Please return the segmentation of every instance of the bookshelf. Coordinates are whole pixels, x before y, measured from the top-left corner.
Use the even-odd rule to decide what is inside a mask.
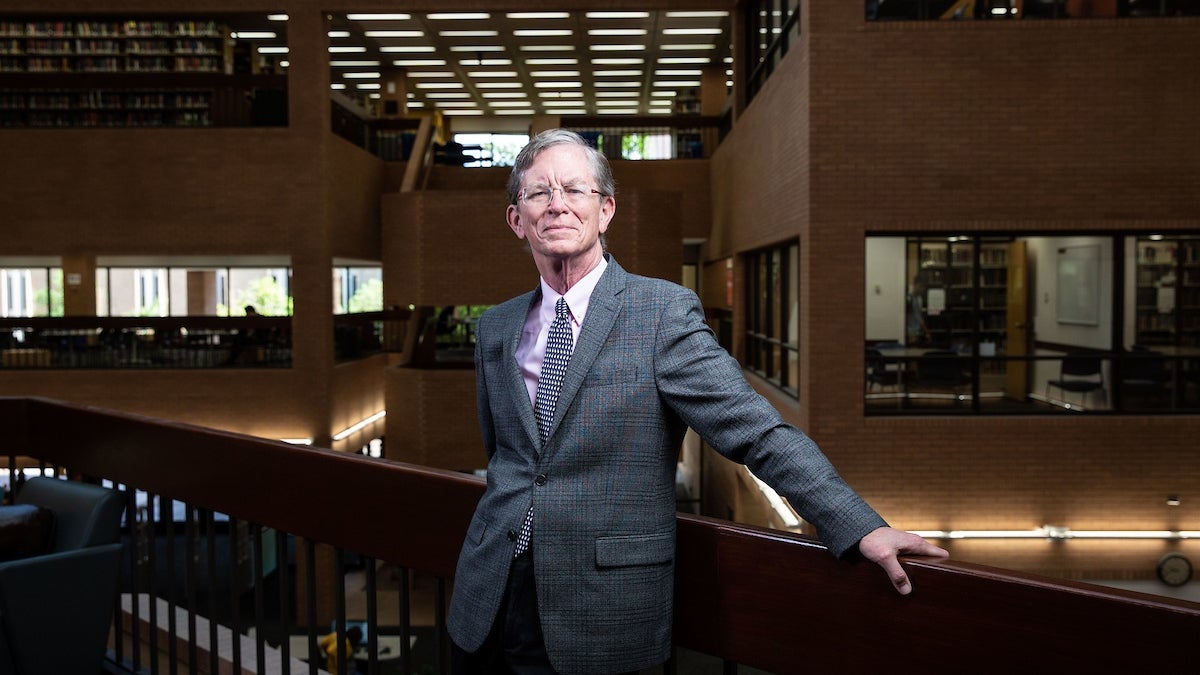
[[[244,96],[236,90],[264,84],[243,82],[234,73],[235,44],[226,20],[185,18],[55,18],[43,17],[20,19],[0,17],[0,127],[58,128],[69,127],[204,127],[217,125]]]
[[[1148,346],[1200,346],[1200,237],[1169,237],[1139,238],[1136,244],[1136,305],[1135,310],[1136,344]]]
[[[925,326],[931,346],[969,352],[974,342],[991,343],[1000,352],[1006,335],[1008,255],[1008,242],[979,241],[963,237],[910,240],[910,246],[914,246],[917,258],[917,277],[924,287]]]

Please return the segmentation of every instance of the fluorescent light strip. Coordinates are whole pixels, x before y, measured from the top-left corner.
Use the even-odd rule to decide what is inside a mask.
[[[519,51],[538,52],[570,52],[574,51],[574,45],[519,45]]]
[[[597,44],[588,46],[591,51],[603,51],[607,52],[616,51],[644,51],[647,47],[643,44],[619,45],[613,44]]]
[[[643,19],[649,17],[649,13],[641,11],[590,11],[585,14],[586,18],[593,19]]]
[[[236,39],[273,39],[277,37],[276,33],[272,31],[239,31],[231,33],[231,38]]]
[[[487,105],[497,108],[504,108],[521,107],[528,108],[530,104],[527,100],[518,100],[516,101],[489,101]]]
[[[474,78],[515,78],[518,74],[514,71],[468,71],[467,76]]]
[[[565,91],[561,92],[551,91],[542,91],[538,93],[539,97],[544,99],[551,98],[582,98],[582,92],[572,91]],[[578,102],[572,101],[571,104],[575,104]]]
[[[530,66],[573,65],[578,65],[578,59],[574,58],[529,58],[524,61],[525,65]]]
[[[1120,539],[1173,540],[1200,539],[1200,531],[1174,530],[1072,530],[1066,527],[1045,526],[1030,530],[913,530],[916,535],[931,539],[1052,539],[1056,540],[1075,539]]]
[[[654,81],[652,84],[653,87],[658,88],[674,87],[683,88],[697,87],[701,86],[701,82],[698,80],[693,81],[683,80],[678,81]]]
[[[288,54],[288,47],[284,46],[264,46],[257,48],[257,52],[261,54]]]
[[[506,14],[506,18],[510,19],[519,20],[529,19],[530,20],[557,19],[566,19],[570,17],[569,12],[511,12]]]
[[[347,38],[351,35],[349,31],[339,30],[332,30],[328,31],[328,38]]]
[[[481,82],[477,82],[473,85],[479,89],[512,89],[521,87],[521,82],[495,82],[483,81]]]
[[[425,37],[425,32],[418,30],[369,30],[364,32],[365,37],[380,38],[416,38]]]
[[[693,76],[698,77],[702,75],[702,71],[698,69],[656,69],[653,75],[662,77],[667,76]]]
[[[701,65],[710,63],[710,59],[706,57],[663,57],[656,60],[659,65],[688,65],[692,64]]]
[[[396,46],[383,46],[378,50],[382,53],[430,53],[435,51],[434,46],[424,45],[400,45]]]
[[[493,114],[498,115],[532,115],[536,113],[533,109],[525,108],[527,109],[502,109],[493,111]]]
[[[413,85],[418,89],[462,89],[463,85],[458,82],[420,82]]]
[[[378,412],[333,435],[332,440],[339,441],[346,438],[376,421],[386,416],[386,411],[382,410]]]
[[[467,45],[465,46],[451,46],[449,51],[456,52],[468,52],[472,53],[493,52],[501,52],[505,50],[504,46],[492,45]]]
[[[357,13],[347,15],[347,19],[353,21],[371,21],[375,20],[400,21],[411,19],[411,15],[402,13]]]
[[[459,60],[459,65],[468,66],[508,66],[512,65],[512,59],[501,58],[499,59],[463,59]]]
[[[272,21],[288,21],[288,14],[270,14],[266,17]]]
[[[573,31],[569,29],[518,29],[513,31],[514,37],[561,37],[573,35]]]
[[[407,77],[419,79],[424,78],[451,78],[455,76],[452,71],[412,71],[407,73]]]
[[[376,60],[334,60],[329,62],[331,67],[376,67],[380,65],[380,62]]]
[[[716,48],[716,45],[712,44],[694,43],[672,44],[669,43],[660,45],[660,49],[666,51],[691,51],[712,50]]]
[[[662,34],[667,35],[720,35],[723,31],[719,28],[666,28],[662,30]]]
[[[638,108],[617,108],[613,109],[598,109],[596,113],[601,114],[626,115],[635,115],[639,113]]]
[[[475,108],[477,107],[474,101],[437,101],[435,105],[439,108]]]
[[[630,96],[630,92],[622,91],[598,91],[593,94],[598,98],[627,98]]]
[[[382,75],[378,72],[347,72],[342,74],[342,77],[349,79],[377,79]]]
[[[548,89],[561,88],[578,88],[582,87],[582,83],[577,81],[552,81],[550,82],[535,82],[534,84],[535,88],[544,88]]]
[[[630,100],[626,98],[618,100],[599,100],[595,102],[598,107],[635,106],[639,105],[637,100]]]
[[[401,59],[392,61],[392,65],[400,67],[421,67],[442,66],[446,66],[446,61],[441,59]]]
[[[478,12],[473,13],[469,12],[452,12],[450,13],[433,13],[426,15],[426,18],[432,20],[485,20],[490,19],[490,13]]]
[[[328,49],[329,53],[363,53],[367,51],[366,47],[358,46],[330,46]]]
[[[445,30],[438,33],[439,37],[448,37],[452,38],[463,37],[497,37],[499,33],[495,30]]]
[[[530,77],[580,77],[580,72],[576,70],[548,70],[546,71],[530,71]]]
[[[668,11],[665,15],[669,18],[723,18],[728,16],[730,12],[724,11]]]
[[[465,92],[430,92],[425,95],[426,98],[431,99],[445,100],[456,99],[469,99],[471,95]]]
[[[591,36],[640,36],[648,34],[645,29],[588,29],[587,34]]]
[[[451,109],[449,110],[443,110],[439,111],[444,115],[449,116],[480,116],[484,114],[484,111],[477,109],[467,109],[457,110]]]
[[[639,57],[620,57],[616,58],[593,58],[589,60],[592,65],[640,65],[644,63],[646,59]]]
[[[640,82],[632,81],[619,81],[615,82],[596,82],[595,87],[612,88],[634,88],[642,86]]]
[[[643,75],[643,70],[597,70],[592,73],[594,77],[638,77]]]
[[[481,96],[486,99],[505,99],[526,98],[526,94],[523,92],[482,92]]]

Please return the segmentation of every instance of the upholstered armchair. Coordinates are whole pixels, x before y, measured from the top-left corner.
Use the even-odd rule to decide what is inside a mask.
[[[115,605],[121,550],[119,539],[124,500],[119,491],[85,483],[40,477],[27,481],[16,494],[14,506],[0,508],[15,511],[18,517],[36,512],[40,518],[34,528],[44,528],[47,516],[51,525],[30,535],[45,550],[29,556],[27,548],[15,554],[26,556],[0,562],[0,675],[51,675],[100,673]]]

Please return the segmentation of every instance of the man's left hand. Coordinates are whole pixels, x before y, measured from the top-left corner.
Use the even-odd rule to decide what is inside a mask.
[[[911,581],[898,560],[898,556],[908,554],[944,558],[950,556],[947,551],[930,543],[918,535],[885,526],[875,529],[860,540],[859,549],[863,556],[882,567],[898,592],[903,596],[912,592]]]

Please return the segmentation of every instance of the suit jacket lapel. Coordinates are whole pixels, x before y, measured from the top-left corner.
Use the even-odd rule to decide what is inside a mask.
[[[529,302],[513,304],[514,310],[506,319],[503,331],[505,338],[503,358],[506,386],[512,396],[517,399],[515,408],[519,413],[521,425],[529,436],[534,447],[540,446],[541,442],[536,417],[521,370],[515,355],[519,344],[527,314],[531,307],[540,300],[540,286],[528,295]]]

